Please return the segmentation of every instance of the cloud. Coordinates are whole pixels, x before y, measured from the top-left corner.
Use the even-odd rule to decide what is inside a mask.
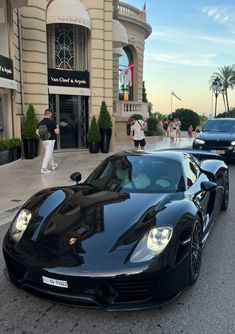
[[[199,67],[214,67],[218,65],[214,63],[214,59],[216,58],[216,54],[196,54],[190,55],[189,53],[186,57],[185,53],[183,54],[177,53],[179,54],[161,53],[156,54],[154,53],[150,53],[146,52],[145,55],[145,59],[149,62],[153,63],[153,62],[161,66],[162,63],[176,65],[188,66]]]
[[[235,39],[233,38],[224,38],[224,36],[219,37],[214,35],[207,35],[206,36],[204,32],[190,32],[182,29],[178,29],[174,27],[164,26],[155,26],[154,28],[153,26],[153,31],[150,37],[150,39],[154,39],[175,44],[183,44],[190,45],[194,44],[194,40],[198,40],[212,43],[216,44],[231,45],[235,45]],[[235,34],[235,30],[231,33]]]
[[[202,13],[207,15],[208,17],[213,19],[217,22],[227,25],[235,25],[235,6],[226,6],[221,5],[217,6],[207,6],[201,9]]]

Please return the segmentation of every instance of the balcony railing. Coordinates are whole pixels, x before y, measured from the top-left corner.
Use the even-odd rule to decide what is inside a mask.
[[[138,9],[128,4],[127,4],[120,2],[119,1],[118,9],[119,15],[122,15],[131,17],[141,21],[146,22],[146,17],[145,13],[144,13]]]
[[[144,119],[148,118],[148,105],[147,103],[131,101],[117,101],[116,104],[116,116],[121,117],[130,117],[134,114],[140,114],[142,115]]]

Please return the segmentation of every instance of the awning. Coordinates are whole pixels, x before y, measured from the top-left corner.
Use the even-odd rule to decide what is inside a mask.
[[[19,8],[25,6],[27,6],[28,2],[28,0],[10,0],[11,3],[13,8]]]
[[[69,0],[69,2],[64,0],[53,0],[49,5],[47,9],[46,20],[47,20],[47,24],[53,24],[57,23],[72,24],[83,26],[91,30],[91,21],[88,12],[85,7],[81,1],[82,0]]]
[[[4,88],[16,90],[17,88],[17,82],[13,80],[2,78],[0,76],[0,88]]]
[[[75,88],[71,87],[53,86],[48,86],[49,92],[49,94],[67,95],[71,95],[86,96],[91,96],[91,90],[88,88]]]
[[[127,32],[125,28],[119,21],[114,19],[113,22],[113,47],[116,48],[124,47],[124,46],[128,45],[128,37]]]

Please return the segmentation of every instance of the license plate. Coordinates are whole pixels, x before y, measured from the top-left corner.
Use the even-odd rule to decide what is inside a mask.
[[[55,286],[64,288],[68,288],[68,282],[64,280],[53,279],[48,277],[42,276],[43,282],[44,283],[46,284]]]
[[[225,154],[225,150],[211,150],[212,153],[219,154]]]

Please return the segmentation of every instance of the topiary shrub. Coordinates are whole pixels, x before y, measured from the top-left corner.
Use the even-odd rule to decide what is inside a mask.
[[[102,102],[99,115],[98,122],[99,128],[102,129],[112,128],[112,122],[111,117],[108,111],[106,103],[103,100]]]
[[[148,129],[147,132],[147,136],[154,136],[158,135],[158,129],[157,124],[158,126],[158,121],[156,117],[149,117],[147,120],[147,125]]]
[[[9,149],[9,141],[4,139],[0,138],[0,151],[4,151]]]
[[[91,122],[90,127],[88,131],[87,138],[88,143],[100,143],[101,139],[101,137],[98,124],[95,116],[93,116]]]
[[[27,111],[26,115],[22,123],[22,138],[25,139],[38,139],[36,135],[36,130],[38,122],[33,105],[31,104],[30,104]]]
[[[8,143],[9,149],[12,149],[21,147],[22,144],[22,140],[18,138],[12,138],[8,140]]]

